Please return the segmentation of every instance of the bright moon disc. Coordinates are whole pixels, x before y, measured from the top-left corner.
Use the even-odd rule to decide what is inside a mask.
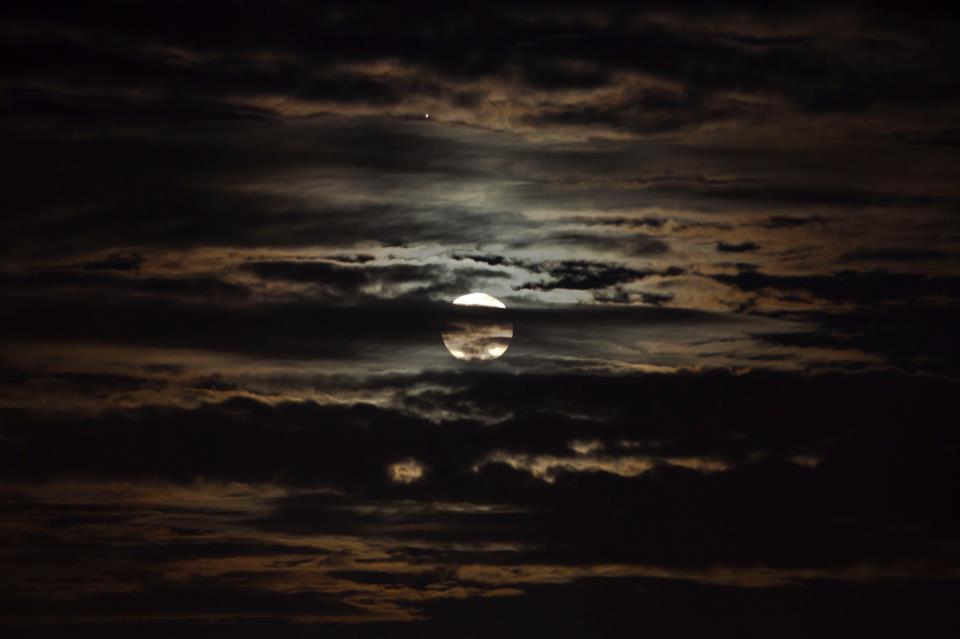
[[[505,353],[513,336],[513,323],[499,315],[506,307],[502,302],[485,293],[471,293],[457,298],[452,302],[455,306],[472,308],[458,309],[457,315],[448,322],[447,327],[442,334],[444,345],[455,358],[463,360],[490,360],[497,359]]]

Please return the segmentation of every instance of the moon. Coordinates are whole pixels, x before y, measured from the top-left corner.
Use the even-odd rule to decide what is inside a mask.
[[[458,359],[468,361],[487,361],[499,358],[506,352],[513,335],[513,323],[501,316],[506,307],[501,301],[485,293],[476,292],[460,296],[453,300],[453,305],[466,308],[456,309],[442,334],[443,343],[452,356]]]

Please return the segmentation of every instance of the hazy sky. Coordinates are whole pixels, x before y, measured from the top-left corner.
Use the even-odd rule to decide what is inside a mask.
[[[944,637],[960,629],[953,609],[960,594],[960,435],[956,427],[960,344],[960,26],[955,9],[924,3],[665,3],[498,5],[467,11],[453,3],[164,2],[7,2],[0,11],[0,193],[0,624],[16,636],[183,637],[470,637],[519,636]],[[454,297],[485,291],[506,303],[514,337],[504,357],[474,364],[451,358],[441,339]]]

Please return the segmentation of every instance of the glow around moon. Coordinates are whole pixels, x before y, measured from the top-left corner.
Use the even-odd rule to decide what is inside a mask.
[[[505,353],[513,336],[513,326],[511,321],[498,317],[498,311],[506,309],[505,305],[499,300],[485,293],[471,293],[457,298],[452,302],[456,306],[476,308],[476,313],[459,313],[449,321],[442,335],[443,342],[449,352],[457,359],[481,361],[497,359]]]
[[[485,293],[471,293],[458,297],[452,303],[456,305],[473,306],[482,306],[503,309],[507,308],[501,301]]]

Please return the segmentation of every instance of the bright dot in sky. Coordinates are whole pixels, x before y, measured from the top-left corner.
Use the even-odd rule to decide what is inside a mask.
[[[442,334],[444,345],[453,357],[463,360],[492,360],[501,357],[506,351],[513,336],[513,326],[510,321],[492,315],[487,311],[470,314],[457,313],[448,323]],[[478,307],[503,310],[507,307],[499,300],[485,293],[471,293],[457,298],[452,302],[455,306]]]
[[[387,473],[391,481],[402,484],[410,484],[422,479],[426,469],[421,463],[412,458],[408,458],[387,466]]]
[[[426,119],[429,119],[430,116],[429,113],[426,113],[425,116]]]

